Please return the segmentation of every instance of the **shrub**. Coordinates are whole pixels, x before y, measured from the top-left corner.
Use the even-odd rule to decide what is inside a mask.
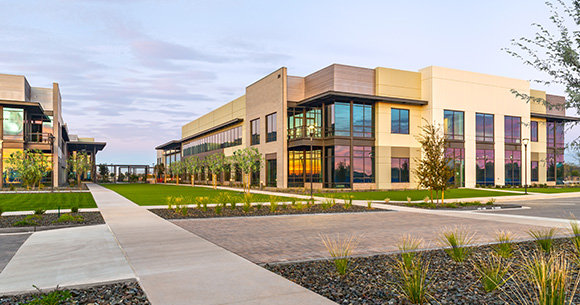
[[[0,205],[0,216],[2,216],[3,212],[4,212],[2,207]]]
[[[384,201],[387,205],[390,201],[390,198],[385,198]]]
[[[373,201],[371,200],[367,200],[367,208],[369,209],[373,209],[372,205]]]
[[[259,203],[255,205],[255,207],[257,210],[261,210],[263,208],[263,204],[261,203]]]
[[[414,263],[416,254],[414,251],[418,249],[423,242],[423,240],[419,238],[412,237],[411,235],[403,235],[396,243],[399,250],[402,251],[401,256],[401,261],[404,267],[410,269]]]
[[[16,190],[15,186],[11,184],[9,188],[11,192],[12,191],[15,191]]]
[[[239,200],[239,197],[237,196],[230,196],[229,201],[230,205],[230,209],[233,210],[235,210],[236,209],[236,205]]]
[[[506,258],[510,258],[513,253],[513,247],[512,243],[513,239],[513,234],[509,231],[496,230],[494,234],[494,238],[497,243],[491,246],[496,256]]]
[[[14,223],[13,226],[38,226],[38,222],[44,218],[40,215],[33,214],[35,215],[29,215],[24,218],[24,219]]]
[[[242,206],[242,209],[244,213],[247,213],[251,211],[252,207],[251,203],[247,202],[244,202]]]
[[[468,233],[468,229],[463,226],[456,226],[452,229],[447,228],[440,232],[439,235],[438,242],[440,246],[447,247],[443,250],[455,261],[458,262],[462,262],[472,253],[472,249],[466,246],[474,241],[474,234]]]
[[[176,204],[174,210],[176,214],[181,214],[179,215],[187,216],[188,212],[188,206],[184,204]]]
[[[349,270],[350,264],[350,257],[358,245],[359,241],[359,237],[354,234],[349,237],[341,238],[341,235],[337,235],[333,238],[322,234],[320,236],[333,261],[336,270],[338,274],[343,275],[347,274]]]
[[[245,204],[249,205],[251,206],[253,198],[253,194],[249,193],[245,193],[243,199]]]
[[[344,204],[344,209],[348,209],[352,207],[353,205],[353,201],[354,197],[355,196],[346,194],[343,196]]]
[[[322,210],[325,210],[332,207],[332,201],[329,199],[325,199],[321,202],[320,206]]]
[[[80,222],[84,221],[84,217],[80,215],[62,214],[56,222],[58,223],[67,222]]]
[[[399,291],[407,299],[414,304],[425,304],[429,295],[429,291],[432,283],[428,278],[429,270],[429,262],[424,263],[420,260],[412,262],[411,266],[407,266],[401,261],[397,261],[395,268],[398,280],[398,282],[394,288]]]
[[[292,207],[292,208],[300,211],[306,208],[307,206],[308,205],[304,205],[302,201],[298,201],[296,202],[295,202],[293,206]]]
[[[196,197],[197,201],[201,207],[201,210],[205,212],[208,210],[208,205],[210,200],[209,197]]]
[[[225,192],[219,192],[215,199],[217,203],[222,205],[223,208],[225,208],[227,204],[231,199],[231,195],[229,193]]]
[[[72,207],[71,208],[71,213],[77,213],[79,212],[79,208],[78,206],[74,206]]]
[[[412,200],[412,198],[411,197],[407,197],[407,202],[410,204]]]
[[[511,264],[507,263],[504,263],[500,257],[490,256],[484,259],[478,259],[474,264],[475,269],[479,275],[483,288],[487,292],[491,292],[499,288],[506,283],[509,278],[505,278],[505,276],[509,270]]]
[[[496,201],[496,199],[494,198],[489,199],[486,203],[488,205],[493,205]]]
[[[33,285],[33,287],[37,289],[40,294],[33,296],[31,301],[24,304],[33,305],[54,305],[65,304],[72,296],[71,292],[67,290],[59,290],[58,285],[55,290],[48,293],[43,293],[37,286]]]
[[[42,215],[46,213],[46,210],[45,210],[41,208],[38,208],[34,210],[34,215]]]
[[[551,252],[552,248],[553,240],[554,237],[557,232],[557,228],[540,228],[536,229],[529,229],[527,232],[535,241],[538,246],[539,246],[541,250],[547,253]]]
[[[168,196],[166,197],[167,209],[169,210],[173,209],[174,199],[174,197],[172,196]]]

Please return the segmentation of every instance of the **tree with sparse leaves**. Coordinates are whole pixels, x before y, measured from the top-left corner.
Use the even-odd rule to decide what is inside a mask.
[[[214,189],[218,188],[217,187],[217,176],[221,174],[226,168],[228,163],[227,159],[223,153],[219,152],[211,155],[205,159],[206,162],[210,172],[212,173],[212,180]]]
[[[256,148],[252,147],[248,147],[243,149],[238,150],[233,153],[232,159],[242,172],[242,178],[244,186],[244,191],[250,193],[250,184],[251,174],[260,170],[264,165],[264,159],[261,153]]]
[[[449,165],[450,159],[446,157],[445,151],[447,144],[447,140],[443,133],[442,127],[427,123],[422,129],[422,133],[416,137],[422,148],[422,153],[421,157],[414,160],[416,167],[413,171],[419,182],[419,185],[430,190],[431,203],[433,203],[433,194],[434,190],[438,202],[438,193],[441,191],[442,204],[444,201],[444,193],[449,187],[449,181],[453,176],[453,172]]]
[[[176,178],[176,184],[179,185],[180,174],[181,176],[185,171],[185,167],[183,162],[181,161],[174,161],[169,165],[169,169],[173,176],[174,175]]]
[[[203,162],[196,156],[191,156],[186,158],[182,161],[185,163],[185,167],[188,174],[190,175],[191,179],[191,185],[194,186],[195,184],[195,175],[198,174],[203,166]]]
[[[92,162],[89,156],[84,152],[78,152],[70,155],[67,161],[67,164],[70,171],[76,173],[77,181],[79,189],[81,188],[81,182],[82,176],[89,172],[92,167]]]
[[[51,169],[51,165],[47,156],[37,149],[35,150],[30,150],[18,151],[11,154],[7,160],[7,167],[12,170],[16,171],[19,175],[22,184],[28,189],[33,188],[37,184],[40,186],[41,179],[46,176]]]
[[[553,84],[564,85],[566,94],[566,100],[564,104],[550,104],[544,99],[531,96],[522,92],[512,91],[517,96],[528,102],[536,102],[544,105],[549,109],[554,108],[561,109],[562,107],[576,109],[580,114],[580,32],[578,28],[580,24],[580,0],[573,0],[569,5],[562,0],[558,0],[554,3],[546,2],[551,14],[550,18],[553,28],[536,23],[532,24],[538,29],[532,38],[524,37],[512,40],[513,49],[504,49],[511,55],[523,61],[523,63],[547,74],[549,80],[535,80],[535,82],[547,85]],[[571,147],[578,149],[580,145],[578,138],[571,143]],[[575,27],[569,29],[570,24]]]

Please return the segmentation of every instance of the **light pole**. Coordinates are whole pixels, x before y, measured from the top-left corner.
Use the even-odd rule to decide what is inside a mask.
[[[55,176],[55,170],[54,146],[55,136],[54,138],[53,134],[49,134],[48,138],[50,142],[51,154],[52,171],[51,188],[51,192],[55,191],[54,190]],[[58,177],[57,180],[58,182]]]
[[[315,128],[315,126],[313,125],[309,125],[308,128],[310,139],[310,152],[311,162],[310,181],[310,189],[311,201],[313,198],[313,165],[314,167],[313,160],[313,139]]]
[[[524,146],[524,182],[525,194],[527,194],[527,147],[529,140],[528,138],[524,138],[522,141],[522,142]]]

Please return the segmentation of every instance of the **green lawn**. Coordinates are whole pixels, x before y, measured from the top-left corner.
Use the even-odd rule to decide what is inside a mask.
[[[580,188],[576,187],[566,187],[564,188],[527,188],[528,192],[543,193],[559,193],[576,192],[580,192]],[[505,189],[507,190],[511,190],[524,192],[524,188],[516,188],[512,189]]]
[[[47,210],[60,208],[63,209],[69,209],[72,207],[76,206],[80,208],[97,208],[96,204],[91,194],[89,193],[24,193],[20,194],[0,194],[0,206],[5,212],[10,211],[28,211],[40,208]]]
[[[422,200],[431,194],[428,190],[402,190],[400,191],[377,191],[357,192],[335,193],[337,194],[329,193],[317,193],[316,196],[321,196],[330,197],[335,196],[338,198],[346,194],[353,195],[355,200],[384,200],[385,198],[389,198],[394,201],[407,201],[407,197],[411,197],[411,200]],[[448,199],[469,198],[478,197],[492,197],[505,196],[518,195],[520,194],[514,193],[501,192],[485,190],[461,189],[453,189],[445,191],[445,198]]]
[[[155,184],[104,184],[103,186],[108,188],[116,192],[139,205],[166,205],[166,198],[169,196],[182,196],[186,198],[203,197],[210,197],[210,202],[215,203],[212,199],[222,192],[226,192],[233,195],[237,195],[241,198],[243,194],[242,192],[219,190],[214,190],[209,188],[171,185]],[[267,202],[269,198],[269,195],[254,194],[252,202]],[[280,200],[290,200],[288,197],[280,197]]]

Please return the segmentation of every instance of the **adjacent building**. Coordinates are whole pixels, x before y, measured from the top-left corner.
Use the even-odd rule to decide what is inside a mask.
[[[95,160],[97,152],[103,150],[107,143],[101,142],[95,142],[93,138],[84,138],[69,134],[68,128],[62,116],[62,99],[58,83],[53,83],[52,88],[44,88],[32,87],[24,76],[16,75],[0,74],[0,113],[2,120],[0,135],[0,152],[2,160],[0,167],[3,176],[0,180],[0,186],[18,182],[18,174],[8,169],[6,162],[10,155],[17,151],[38,149],[48,156],[49,161],[54,160],[52,171],[45,179],[44,184],[58,186],[67,183],[67,167],[66,160],[70,154],[82,151],[91,156],[93,163],[92,173],[96,173]]]
[[[287,68],[281,68],[245,88],[246,94],[183,126],[181,139],[170,141],[157,147],[158,163],[168,164],[194,155],[203,158],[219,151],[231,156],[234,150],[246,147],[255,147],[264,155],[266,164],[263,170],[252,178],[253,182],[281,188],[310,186],[311,181],[314,188],[389,189],[415,188],[419,183],[413,174],[417,159],[421,157],[421,148],[416,138],[426,123],[441,124],[449,141],[447,152],[455,173],[452,181],[456,186],[497,185],[535,183],[557,184],[562,182],[564,155],[564,123],[579,119],[565,116],[563,106],[565,98],[530,89],[529,81],[433,66],[416,71],[405,71],[379,67],[372,69],[334,64],[304,77],[287,75]],[[227,172],[222,179],[226,182],[239,179],[239,174]],[[536,98],[529,102],[514,93]],[[205,180],[202,174],[197,180]]]

